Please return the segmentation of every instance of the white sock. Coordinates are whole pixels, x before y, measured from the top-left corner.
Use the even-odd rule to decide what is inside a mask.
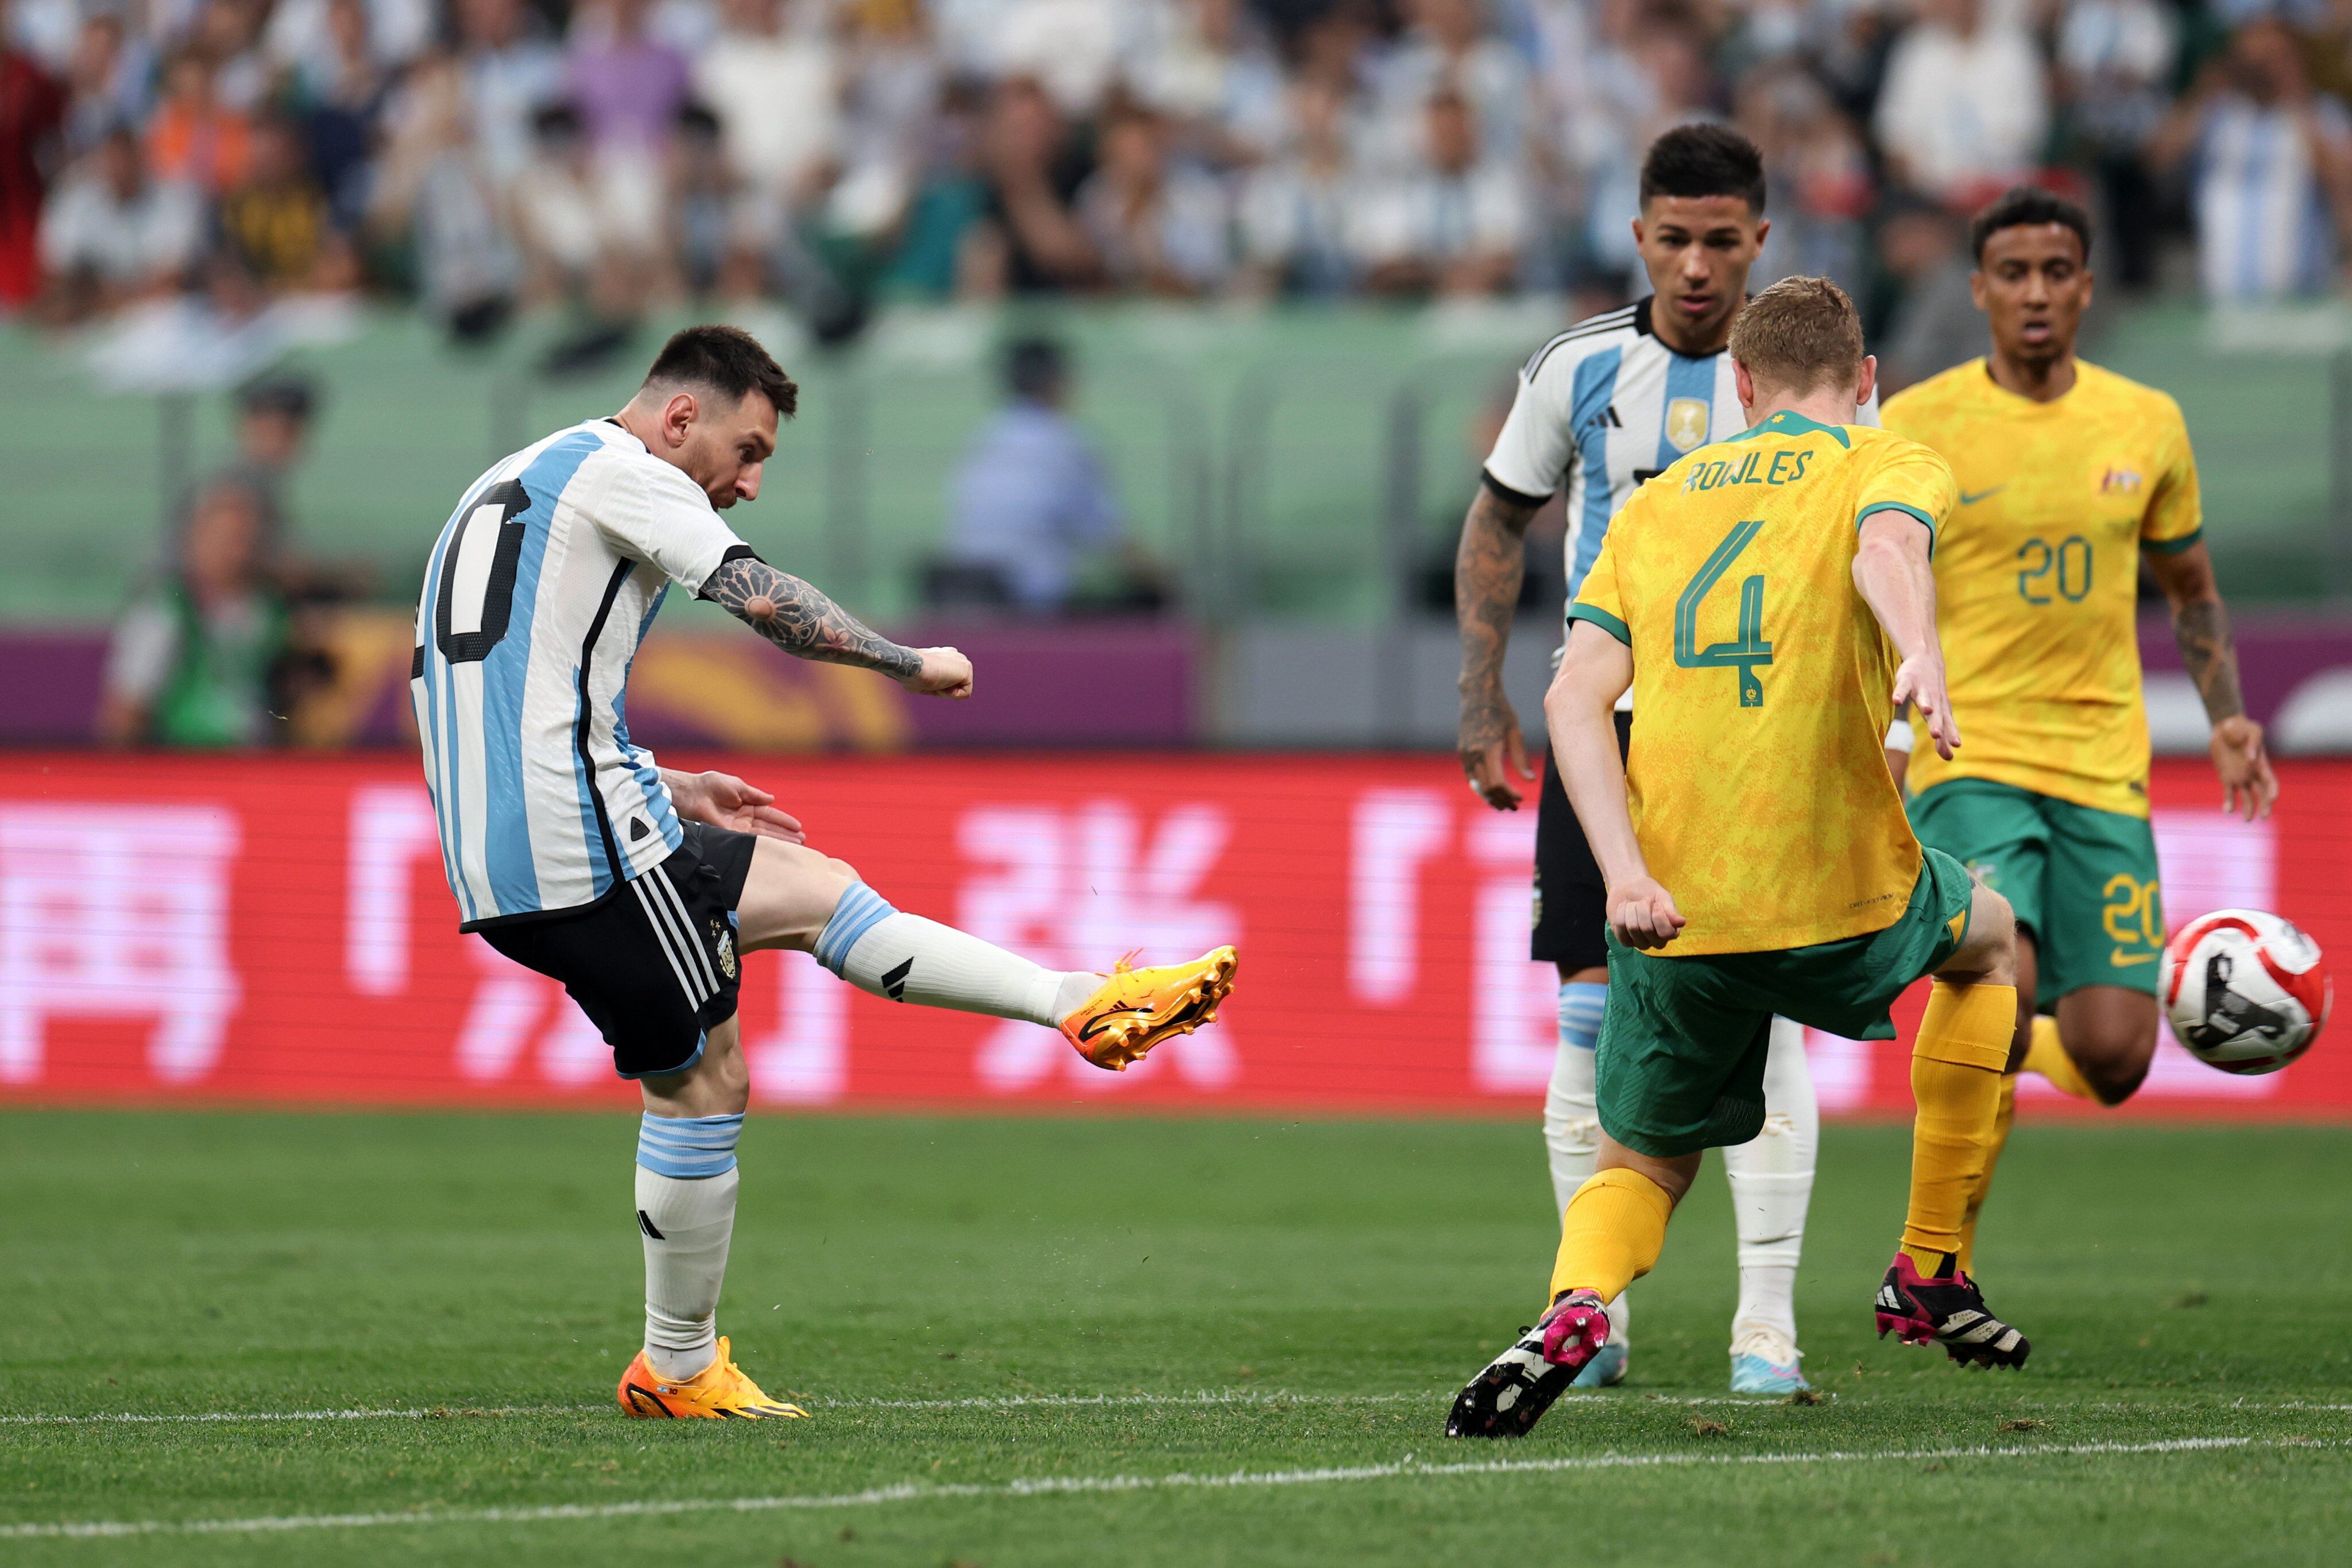
[[[1544,1109],[1544,1134],[1557,1214],[1563,1213],[1578,1189],[1594,1174],[1601,1134],[1596,1098],[1596,1047],[1606,993],[1606,985],[1594,982],[1566,982],[1559,987],[1558,1011],[1558,1048]],[[1613,1343],[1627,1343],[1630,1312],[1625,1293],[1608,1304]]]
[[[726,1267],[740,1180],[735,1153],[742,1115],[663,1119],[647,1113],[642,1121],[635,1190],[646,1271],[645,1355],[656,1376],[682,1381],[710,1366],[716,1355],[715,1316]]]
[[[1803,1027],[1785,1018],[1772,1020],[1764,1084],[1767,1113],[1764,1130],[1750,1143],[1723,1150],[1735,1210],[1740,1288],[1732,1337],[1749,1328],[1771,1328],[1794,1343],[1797,1336],[1793,1296],[1819,1144],[1819,1113],[1803,1048]]]
[[[978,938],[928,919],[898,912],[861,882],[846,892],[814,947],[817,961],[858,988],[894,1000],[1021,1019],[1053,1027],[1102,983],[1095,975],[1053,971]]]

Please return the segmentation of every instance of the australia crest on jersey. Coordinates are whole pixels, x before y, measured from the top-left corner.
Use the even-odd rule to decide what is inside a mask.
[[[1666,413],[1664,429],[1667,439],[1678,451],[1686,453],[1706,443],[1708,434],[1711,410],[1707,400],[1694,398],[1675,398],[1669,402]]]
[[[2102,495],[2136,496],[2141,489],[2143,481],[2141,474],[2129,469],[2108,465],[2103,472],[2100,488]]]

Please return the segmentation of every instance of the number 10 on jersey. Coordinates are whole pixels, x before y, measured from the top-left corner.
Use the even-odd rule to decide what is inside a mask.
[[[1702,650],[1696,647],[1696,622],[1700,604],[1764,525],[1762,518],[1738,522],[1686,585],[1676,601],[1675,654],[1676,666],[1695,669],[1729,666],[1738,669],[1739,706],[1761,707],[1764,691],[1754,667],[1772,663],[1772,645],[1761,638],[1765,576],[1750,575],[1741,584],[1736,640],[1715,643]]]

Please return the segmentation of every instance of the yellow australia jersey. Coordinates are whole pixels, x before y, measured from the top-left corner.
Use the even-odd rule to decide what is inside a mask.
[[[1903,915],[1922,858],[1882,749],[1898,659],[1851,578],[1859,526],[1868,517],[1892,508],[1935,530],[1954,503],[1949,466],[1928,449],[1875,428],[1824,425],[1785,412],[1674,464],[1628,499],[1569,613],[1616,635],[1633,652],[1635,723],[1627,770],[1632,817],[1650,872],[1672,894],[1689,925],[1660,952],[1665,956],[1787,949],[1883,930]]]
[[[1937,450],[1956,471],[1960,495],[1936,552],[1939,622],[1953,707],[1963,745],[1949,763],[1924,746],[1914,751],[1906,780],[1915,793],[1955,777],[2003,782],[2084,806],[2147,818],[2149,748],[2134,616],[2140,549],[2182,550],[2199,539],[2202,518],[2195,462],[2179,405],[2168,395],[2078,361],[2076,385],[2056,401],[2041,404],[1997,385],[1980,358],[1905,391],[1884,407],[1885,427]]]

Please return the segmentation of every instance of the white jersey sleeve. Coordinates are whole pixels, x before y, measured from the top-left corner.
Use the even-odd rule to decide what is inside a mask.
[[[1567,389],[1560,376],[1546,374],[1549,360],[1520,371],[1510,411],[1484,466],[1486,475],[1494,484],[1522,497],[1538,499],[1550,497],[1559,488],[1576,451],[1570,424]]]
[[[606,460],[612,465],[607,485],[590,513],[598,530],[617,554],[648,563],[691,594],[698,591],[730,552],[743,543],[720,518],[705,494],[682,470],[648,455],[609,450]]]

